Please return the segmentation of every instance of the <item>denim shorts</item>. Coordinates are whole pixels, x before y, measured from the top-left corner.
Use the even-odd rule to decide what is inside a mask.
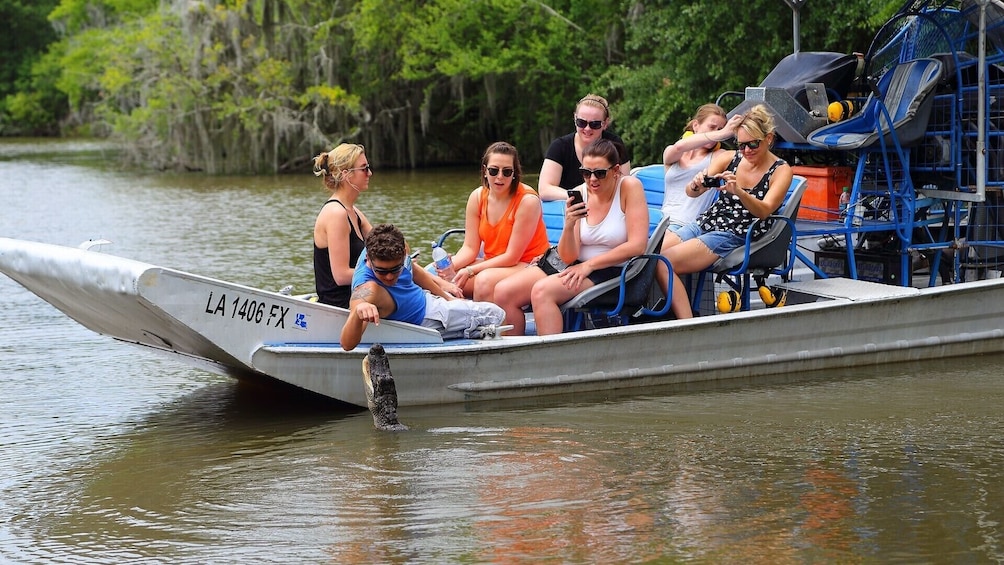
[[[697,238],[704,244],[715,254],[722,257],[745,244],[745,237],[739,236],[730,232],[719,231],[703,232],[698,224],[695,222],[682,226],[674,232],[682,241]]]

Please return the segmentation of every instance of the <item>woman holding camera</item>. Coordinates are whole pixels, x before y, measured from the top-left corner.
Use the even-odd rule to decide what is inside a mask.
[[[728,119],[725,111],[717,104],[709,103],[699,107],[692,118],[687,124],[682,137],[675,143],[666,147],[664,151],[665,182],[664,197],[662,208],[663,215],[670,218],[669,231],[675,231],[693,221],[713,203],[716,196],[715,191],[708,191],[696,197],[688,193],[686,187],[696,174],[705,170],[710,166],[712,155],[730,153],[721,148],[721,142],[734,138],[736,129],[742,119],[741,114]]]
[[[463,289],[464,295],[478,301],[494,302],[495,287],[500,280],[524,269],[535,258],[543,254],[550,246],[542,216],[541,202],[533,188],[522,183],[522,169],[516,148],[507,142],[496,142],[488,147],[483,156],[481,170],[482,185],[471,193],[466,204],[464,242],[453,258],[456,275],[453,282]],[[477,258],[483,245],[484,259]]]
[[[506,311],[506,323],[514,325],[513,334],[521,335],[526,330],[522,306],[532,304],[538,336],[561,333],[564,328],[560,305],[591,286],[619,275],[622,265],[630,258],[643,252],[648,240],[648,209],[642,185],[638,178],[622,174],[619,149],[611,140],[599,139],[584,148],[579,173],[585,182],[576,189],[583,192],[584,201],[579,201],[574,195],[566,201],[565,221],[558,245],[535,264],[499,282],[495,290],[496,303]]]
[[[793,175],[791,167],[769,150],[776,137],[773,118],[764,105],[757,105],[741,116],[736,131],[737,152],[726,152],[714,155],[707,170],[697,174],[686,187],[687,194],[695,198],[713,191],[717,191],[718,199],[696,220],[665,236],[662,254],[668,258],[674,270],[672,309],[676,318],[689,318],[693,316],[686,290],[679,280],[679,275],[699,272],[710,266],[718,259],[744,244],[746,235],[755,220],[766,218],[776,212],[782,204]],[[768,230],[772,221],[760,222],[755,229],[754,238],[759,237]],[[665,267],[660,264],[659,277],[664,289],[667,278]]]

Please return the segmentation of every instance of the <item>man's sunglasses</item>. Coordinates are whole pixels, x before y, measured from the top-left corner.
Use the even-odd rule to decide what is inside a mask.
[[[394,267],[390,268],[381,268],[370,264],[371,269],[375,274],[382,275],[388,275],[400,273],[404,267],[404,262]]]
[[[589,121],[576,117],[574,121],[575,126],[581,129],[585,129],[588,125],[590,129],[597,130],[601,129],[603,124],[603,120],[597,120]]]
[[[739,151],[743,151],[747,148],[754,150],[759,148],[762,142],[763,141],[759,139],[755,139],[747,142],[738,142],[737,147]]]
[[[610,169],[594,169],[580,168],[579,171],[584,181],[588,181],[591,176],[595,176],[599,180],[605,179]]]
[[[503,177],[507,178],[512,177],[514,173],[514,169],[508,167],[504,168],[494,167],[487,167],[486,170],[489,176],[498,176],[500,172]]]

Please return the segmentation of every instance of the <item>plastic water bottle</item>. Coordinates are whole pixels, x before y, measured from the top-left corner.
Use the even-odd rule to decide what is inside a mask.
[[[452,281],[456,273],[450,256],[444,249],[435,242],[432,242],[432,255],[435,266],[440,276],[448,281]]]
[[[844,186],[840,195],[838,203],[840,219],[846,217],[847,210],[850,200],[850,187]]]

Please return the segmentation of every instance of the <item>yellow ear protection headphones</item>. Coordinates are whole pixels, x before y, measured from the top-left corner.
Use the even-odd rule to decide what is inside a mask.
[[[778,308],[785,305],[787,296],[787,289],[774,288],[764,285],[759,287],[758,292],[764,304],[767,308]],[[734,290],[729,290],[719,293],[716,302],[719,313],[730,313],[739,311],[742,305],[740,294]]]
[[[847,118],[854,114],[857,109],[852,101],[848,100],[841,100],[843,101],[833,102],[828,105],[827,110],[828,118],[831,123],[838,122]]]
[[[738,292],[734,290],[730,290],[719,293],[716,303],[719,313],[730,313],[739,311],[741,307],[741,298]]]

